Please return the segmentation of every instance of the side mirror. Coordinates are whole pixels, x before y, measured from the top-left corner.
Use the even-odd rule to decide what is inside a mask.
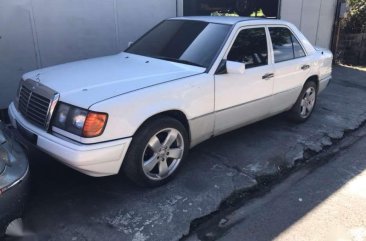
[[[244,74],[245,70],[245,64],[243,63],[231,61],[226,61],[226,65],[227,73],[230,74]]]

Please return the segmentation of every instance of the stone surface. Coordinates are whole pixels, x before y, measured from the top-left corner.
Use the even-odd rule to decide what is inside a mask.
[[[357,132],[357,136],[346,138],[354,141],[346,140],[339,144],[342,148],[332,160],[320,167],[305,168],[291,176],[273,188],[266,195],[251,200],[245,205],[223,217],[225,223],[218,222],[215,226],[192,235],[185,240],[199,240],[199,237],[210,237],[214,240],[227,241],[265,241],[269,240],[286,241],[299,240],[303,241],[324,240],[366,240],[366,148],[366,135],[360,136],[365,133],[366,127],[365,125],[362,132]]]

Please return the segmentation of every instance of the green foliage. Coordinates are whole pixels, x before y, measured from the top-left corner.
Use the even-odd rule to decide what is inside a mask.
[[[259,9],[259,10],[255,12],[255,11],[249,16],[251,17],[264,17],[265,16],[262,9]]]
[[[352,33],[356,33],[365,32],[366,30],[366,0],[348,0],[349,7],[349,11],[347,13],[346,17],[343,19],[342,24],[343,29],[347,32]]]
[[[216,12],[212,12],[211,15],[212,16],[231,16],[238,17],[239,15],[235,12],[231,13],[225,12],[214,11]]]

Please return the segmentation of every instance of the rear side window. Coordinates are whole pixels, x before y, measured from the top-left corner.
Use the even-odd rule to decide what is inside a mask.
[[[292,35],[292,39],[294,50],[295,58],[305,57],[304,56],[306,55],[302,47],[298,41],[295,37],[296,36]]]
[[[276,63],[293,59],[303,57],[305,56],[305,53],[302,47],[296,38],[289,29],[282,27],[270,27],[269,30],[272,42],[274,54],[275,63]]]
[[[268,64],[268,52],[266,34],[265,28],[251,28],[249,29],[245,29],[240,32],[237,37],[228,55],[227,60],[232,61],[245,63],[247,69],[249,68],[266,65]]]

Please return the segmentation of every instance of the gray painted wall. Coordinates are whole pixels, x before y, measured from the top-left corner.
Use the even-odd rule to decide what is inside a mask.
[[[297,26],[304,34],[309,40],[313,44],[321,47],[330,48],[334,20],[337,2],[336,0],[281,0],[281,19],[291,22]]]
[[[150,28],[165,18],[176,16],[176,2],[172,0],[155,0],[151,1],[141,0],[45,0],[0,0],[0,109],[6,108],[15,95],[20,77],[25,72],[39,68],[71,61],[118,53],[126,48],[129,41],[133,41]]]
[[[0,109],[6,108],[15,95],[20,77],[25,72],[39,68],[71,61],[118,53],[126,48],[129,41],[133,41],[150,28],[165,18],[183,15],[183,0],[133,0],[21,0],[0,0]],[[329,48],[336,4],[336,0],[282,0],[281,14],[282,18],[294,23],[300,28],[313,44]]]

